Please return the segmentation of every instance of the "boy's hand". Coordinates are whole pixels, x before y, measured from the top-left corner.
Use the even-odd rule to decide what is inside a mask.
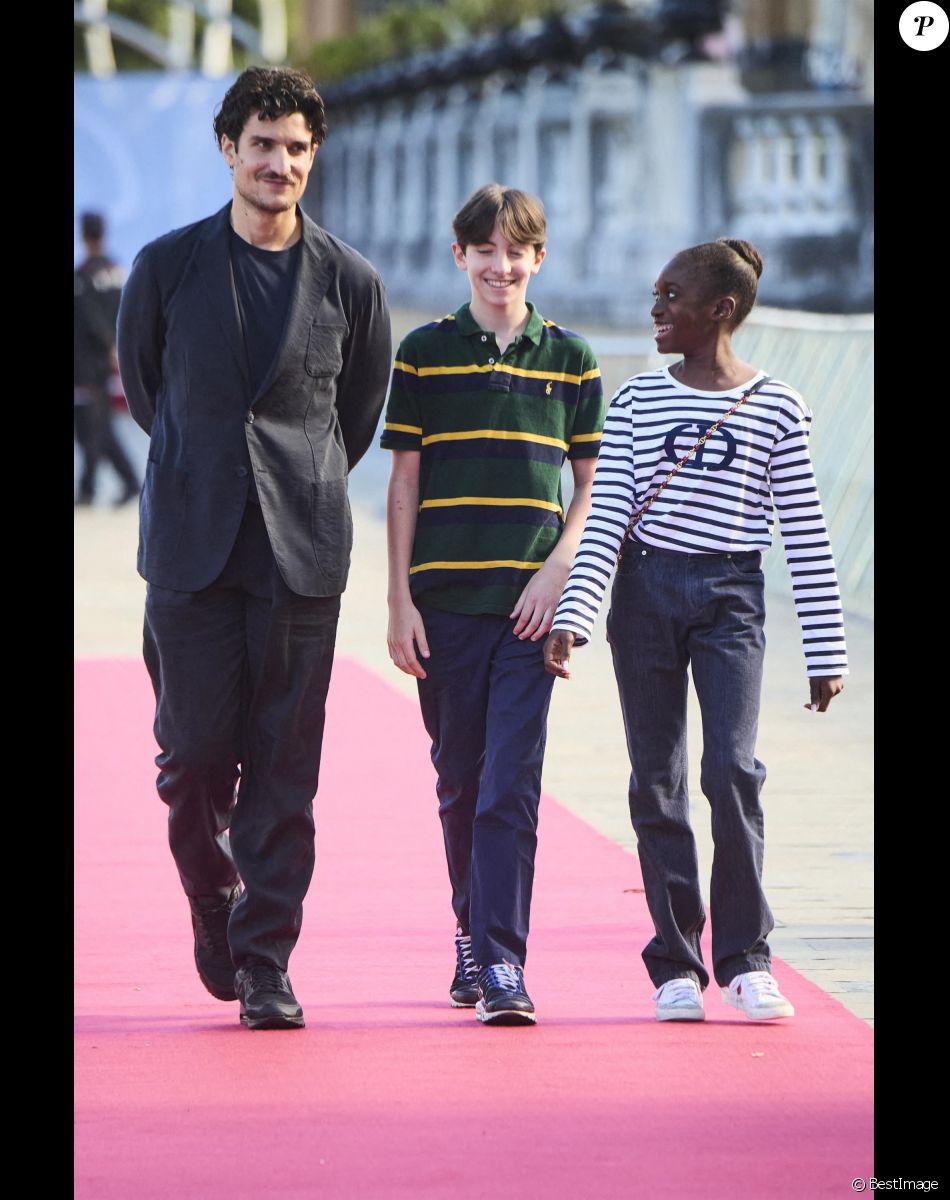
[[[834,696],[843,691],[844,685],[841,675],[830,677],[810,677],[809,682],[811,703],[802,706],[812,711],[825,712]]]
[[[543,650],[545,670],[561,678],[570,679],[570,673],[568,666],[570,655],[576,636],[572,631],[561,629],[553,629],[546,641]]]
[[[429,653],[423,621],[420,613],[409,600],[395,604],[390,604],[390,616],[387,637],[387,642],[390,656],[395,665],[404,672],[420,679],[428,678],[416,654],[416,648],[423,657],[428,659]]]
[[[561,565],[549,559],[536,573],[523,591],[509,617],[517,619],[512,632],[522,640],[537,641],[550,630],[556,608],[569,574],[569,565]]]

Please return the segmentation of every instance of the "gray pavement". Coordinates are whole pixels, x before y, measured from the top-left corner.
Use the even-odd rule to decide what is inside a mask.
[[[852,673],[827,715],[805,711],[808,690],[795,613],[791,602],[780,594],[767,597],[767,651],[758,754],[769,770],[763,796],[766,818],[765,890],[777,922],[770,942],[775,954],[873,1025],[873,762],[873,624],[864,618],[845,616]],[[635,855],[626,799],[629,766],[602,613],[590,645],[574,653],[572,680],[557,682],[551,711],[543,788],[590,825]],[[120,487],[103,466],[101,497],[95,505],[75,511],[75,648],[78,656],[139,655],[144,584],[135,571],[137,512],[134,506],[110,507]],[[388,455],[374,447],[350,479],[355,529],[353,567],[343,606],[337,649],[373,670],[410,698],[416,698],[415,682],[392,667],[386,649],[386,553],[384,516]],[[698,708],[690,697],[691,804],[703,878],[708,880],[712,854],[707,805],[699,786],[700,726]],[[608,393],[643,364],[629,358],[601,356]],[[137,464],[144,466],[146,438],[125,416],[118,428]],[[426,318],[415,313],[394,314],[394,337]]]

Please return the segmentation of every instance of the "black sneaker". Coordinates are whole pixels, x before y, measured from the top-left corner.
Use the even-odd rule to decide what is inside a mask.
[[[472,955],[470,936],[462,933],[461,927],[457,927],[455,941],[457,964],[454,978],[450,987],[450,996],[453,1007],[475,1007],[478,998],[477,979],[478,970]]]
[[[242,893],[240,884],[236,884],[227,899],[222,901],[219,897],[189,897],[194,935],[194,956],[198,974],[204,986],[215,998],[225,1001],[235,1000],[234,977],[235,968],[231,957],[227,935],[229,918]]]
[[[525,989],[522,967],[502,961],[479,969],[477,976],[478,1000],[476,1006],[476,1016],[480,1022],[504,1025],[534,1024],[536,1020],[535,1008]]]
[[[272,963],[262,960],[256,960],[238,969],[234,978],[234,987],[240,1002],[240,1021],[250,1029],[286,1029],[301,1028],[305,1025],[302,1009],[292,991],[288,975]]]

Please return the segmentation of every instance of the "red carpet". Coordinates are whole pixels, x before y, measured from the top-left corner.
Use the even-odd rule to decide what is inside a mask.
[[[427,742],[416,706],[359,665],[339,659],[334,673],[317,810],[317,869],[290,975],[309,1024],[300,1032],[249,1032],[239,1027],[236,1007],[208,997],[193,970],[188,910],[165,842],[165,810],[154,791],[151,693],[143,665],[114,659],[77,664],[76,977],[76,1200],[259,1200],[519,1197],[523,1200],[719,1197],[841,1197],[872,1170],[872,1036],[869,1027],[780,961],[774,971],[798,1014],[792,1022],[752,1025],[707,991],[707,1022],[699,1025],[656,1024],[639,952],[650,931],[636,859],[590,829],[549,797],[543,801],[527,980],[540,1017],[536,1028],[485,1028],[446,1001],[453,965],[453,922]]]

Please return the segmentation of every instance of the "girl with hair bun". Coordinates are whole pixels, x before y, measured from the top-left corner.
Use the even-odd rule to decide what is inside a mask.
[[[710,804],[714,853],[710,891],[713,973],[726,1001],[754,1021],[793,1016],[794,1010],[771,975],[768,936],[775,924],[762,888],[763,817],[759,794],[767,772],[755,754],[764,651],[764,582],[760,564],[778,514],[802,632],[812,711],[825,712],[848,671],[840,597],[832,552],[807,446],[812,414],[797,391],[737,357],[731,338],[754,304],[763,261],[753,245],[739,239],[722,238],[680,251],[662,268],[653,293],[654,338],[661,354],[682,354],[679,362],[631,377],[617,390],[608,409],[593,487],[591,510],[544,649],[546,670],[566,680],[571,649],[587,642],[615,566],[607,626],[631,761],[629,805],[655,935],[643,950],[658,1020],[704,1020],[703,992],[710,982],[699,942],[706,921],[695,842],[688,815],[686,727],[688,668],[692,674],[703,723],[702,788]]]

